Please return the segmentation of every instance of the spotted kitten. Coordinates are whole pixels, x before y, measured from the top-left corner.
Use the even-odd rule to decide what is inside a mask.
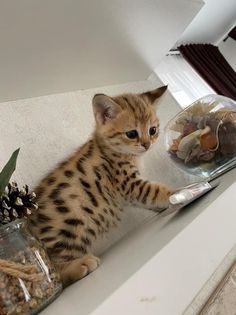
[[[92,138],[80,148],[77,152],[48,175],[42,182],[36,191],[38,197],[39,209],[30,220],[30,227],[33,233],[44,243],[51,258],[59,268],[63,282],[65,286],[85,276],[97,268],[100,260],[92,254],[92,246],[95,240],[108,231],[112,226],[116,226],[121,219],[125,205],[135,205],[156,211],[160,211],[168,206],[168,198],[173,190],[159,184],[142,179],[137,167],[138,158],[151,147],[153,143],[157,140],[159,124],[155,109],[156,102],[166,90],[164,86],[153,91],[140,94],[128,94],[112,97],[101,94],[95,95],[93,99],[93,107],[96,124],[96,128]]]

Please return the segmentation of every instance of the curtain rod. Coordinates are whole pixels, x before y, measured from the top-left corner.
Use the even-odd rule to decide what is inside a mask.
[[[170,55],[180,55],[180,52],[178,48],[172,48],[174,49],[170,49],[168,53],[166,54],[167,56]]]

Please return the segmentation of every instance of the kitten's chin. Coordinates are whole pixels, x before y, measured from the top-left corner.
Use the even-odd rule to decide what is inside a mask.
[[[134,154],[137,156],[141,156],[148,152],[150,150],[141,150],[143,151],[139,151]]]
[[[143,154],[145,152],[140,152],[136,150],[131,150],[130,147],[128,148],[120,146],[110,146],[110,150],[111,148],[114,152],[125,155],[139,156]]]
[[[145,151],[137,152],[136,154],[137,156],[141,156],[147,152],[147,150],[143,150]]]
[[[137,156],[141,156],[145,153],[148,152],[144,149],[145,150],[140,150],[130,149],[130,147],[128,148],[122,147],[124,148],[121,148],[118,150],[117,151],[122,154],[129,155]]]

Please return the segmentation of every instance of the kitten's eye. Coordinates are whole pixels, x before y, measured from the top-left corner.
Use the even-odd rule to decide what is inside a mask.
[[[138,133],[137,130],[133,130],[126,132],[126,136],[130,139],[134,139],[138,137]]]
[[[157,128],[155,127],[151,127],[149,130],[149,135],[155,135],[157,130]]]

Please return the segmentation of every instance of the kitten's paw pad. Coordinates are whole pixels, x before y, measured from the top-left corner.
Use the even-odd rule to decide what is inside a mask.
[[[83,257],[83,259],[82,266],[85,271],[86,269],[86,274],[84,275],[88,274],[96,269],[97,269],[97,268],[100,264],[100,259],[98,257],[91,255],[87,255]]]

